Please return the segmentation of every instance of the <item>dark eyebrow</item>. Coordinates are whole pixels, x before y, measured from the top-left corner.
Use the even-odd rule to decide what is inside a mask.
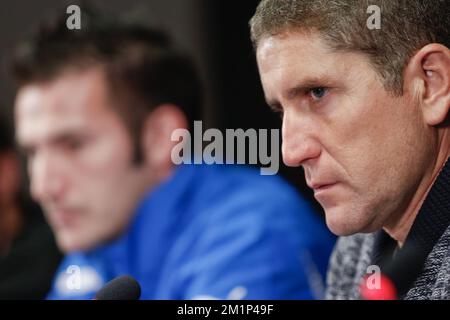
[[[89,134],[85,132],[78,132],[67,131],[59,133],[58,133],[53,136],[49,138],[49,143],[54,144],[61,144],[69,142],[75,140],[84,139],[89,136]],[[26,154],[32,153],[36,148],[36,146],[32,143],[27,142],[23,143],[22,144],[19,140],[18,143],[18,147],[20,151],[25,153]]]
[[[299,94],[303,94],[314,88],[323,87],[327,87],[331,85],[329,79],[324,76],[319,76],[315,77],[309,78],[303,80],[293,87],[288,89],[284,92],[284,96],[287,100],[291,100],[297,97]],[[278,112],[282,111],[282,105],[278,100],[265,97],[266,103],[274,112]]]
[[[329,80],[322,76],[312,78],[308,78],[302,81],[293,87],[289,89],[284,93],[284,97],[288,100],[292,100],[300,94],[302,94],[314,88],[323,87],[327,87],[329,84]]]

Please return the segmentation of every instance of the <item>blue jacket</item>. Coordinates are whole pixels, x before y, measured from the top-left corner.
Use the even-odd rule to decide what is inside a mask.
[[[258,171],[243,166],[193,165],[184,165],[177,168],[171,178],[148,194],[141,202],[127,231],[113,242],[88,252],[73,253],[66,256],[58,271],[48,299],[90,299],[103,284],[117,276],[125,274],[133,276],[142,285],[142,299],[201,299],[206,298],[229,299],[301,299],[322,298],[322,283],[335,238],[328,231],[319,217],[314,214],[310,206],[292,187],[276,176],[261,176]]]

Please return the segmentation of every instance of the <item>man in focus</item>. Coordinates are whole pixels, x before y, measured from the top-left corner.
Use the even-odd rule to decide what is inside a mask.
[[[341,236],[332,257],[328,277],[327,297],[331,299],[390,298],[419,299],[450,299],[450,164],[448,160],[450,153],[449,107],[450,103],[450,3],[446,1],[338,1],[262,0],[249,24],[267,104],[282,114],[283,160],[288,166],[302,166],[308,184],[325,211],[327,224],[334,233]],[[363,278],[376,267],[391,278],[392,283],[386,287],[370,288]],[[376,5],[382,14],[380,28],[368,28],[369,9]],[[372,288],[386,295],[374,293]]]

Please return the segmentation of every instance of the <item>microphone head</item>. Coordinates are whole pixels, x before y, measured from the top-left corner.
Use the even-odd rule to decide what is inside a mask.
[[[424,262],[427,256],[427,252],[415,246],[414,242],[411,241],[396,253],[395,258],[390,256],[384,258],[380,263],[379,267],[382,274],[363,277],[360,287],[360,292],[362,297],[367,300],[392,300],[403,299],[423,268]],[[373,288],[369,288],[368,283],[368,279],[375,276],[378,281],[378,286],[373,286]]]
[[[379,277],[379,287],[372,287],[368,285],[368,276],[364,277],[360,285],[360,291],[361,297],[365,300],[398,300],[397,289],[395,285],[392,280],[385,275],[381,274]]]
[[[130,276],[123,275],[125,276],[120,276],[110,281],[106,284],[99,290],[95,296],[95,300],[139,300],[141,293],[141,289],[139,283],[135,279]]]

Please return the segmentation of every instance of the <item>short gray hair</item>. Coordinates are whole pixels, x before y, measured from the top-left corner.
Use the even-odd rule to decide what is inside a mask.
[[[374,68],[384,81],[385,88],[397,94],[401,95],[403,91],[403,70],[409,60],[417,50],[430,43],[440,43],[450,48],[450,0],[262,0],[258,6],[255,15],[250,19],[251,37],[255,50],[262,39],[292,30],[317,31],[331,48],[336,50],[360,52],[368,56]],[[366,9],[371,5],[377,5],[381,10],[381,30],[371,30],[365,25],[369,16]]]

